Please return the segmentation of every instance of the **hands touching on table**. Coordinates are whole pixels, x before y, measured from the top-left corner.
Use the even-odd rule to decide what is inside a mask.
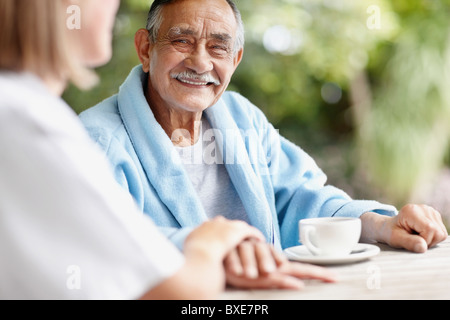
[[[336,274],[329,270],[321,267],[289,261],[282,253],[276,251],[272,246],[261,241],[248,240],[243,242],[235,249],[228,254],[224,262],[227,281],[229,285],[242,288],[265,289],[269,289],[273,288],[280,289],[300,289],[304,287],[302,279],[315,279],[327,282],[332,282],[336,281]]]
[[[375,241],[385,243],[396,248],[403,248],[414,252],[421,253],[425,252],[430,248],[448,238],[448,233],[443,223],[440,213],[431,207],[426,205],[405,205],[399,212],[397,216],[393,217],[389,217],[370,212],[366,213],[361,216],[362,228],[362,241]]]
[[[190,278],[199,273],[200,268],[205,266],[204,262],[207,261],[212,268],[203,268],[202,280],[209,278],[212,282],[213,274],[217,278],[219,274],[218,270],[222,269],[223,275],[220,275],[227,284],[235,287],[260,289],[265,288],[296,289],[304,287],[301,279],[316,279],[328,282],[335,282],[335,274],[331,271],[324,268],[292,262],[278,252],[270,245],[266,243],[260,231],[242,221],[232,221],[219,217],[205,223],[194,230],[185,241],[184,253],[188,264],[192,265]],[[200,260],[202,266],[195,262]],[[220,269],[217,264],[221,264]]]
[[[329,271],[316,267],[290,263],[287,259],[278,253],[270,246],[264,243],[264,238],[260,231],[242,221],[232,221],[219,217],[204,223],[191,232],[185,241],[184,248],[185,264],[173,275],[154,287],[142,296],[142,299],[212,299],[223,290],[226,283],[240,288],[298,288],[302,285],[299,279],[306,278],[313,278],[328,281],[334,281],[334,275]]]

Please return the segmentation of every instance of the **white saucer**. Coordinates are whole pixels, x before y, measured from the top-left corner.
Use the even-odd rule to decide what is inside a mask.
[[[355,262],[364,260],[372,257],[378,254],[380,251],[379,247],[374,245],[369,244],[365,244],[359,243],[354,249],[351,254],[345,256],[339,257],[327,257],[315,256],[311,254],[305,246],[296,246],[285,249],[284,252],[288,259],[297,261],[301,262],[324,265],[342,264]]]

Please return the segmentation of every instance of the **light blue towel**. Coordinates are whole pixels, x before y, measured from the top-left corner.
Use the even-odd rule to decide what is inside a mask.
[[[392,216],[398,213],[394,207],[373,201],[353,200],[343,191],[331,186],[325,186],[326,176],[302,149],[280,136],[259,109],[237,93],[226,92],[216,104],[205,111],[205,115],[215,130],[218,149],[233,183],[242,201],[252,225],[260,229],[268,241],[280,249],[298,245],[298,221],[305,218],[333,216],[345,216],[358,217],[365,212],[372,211]],[[181,249],[184,239],[192,229],[207,219],[205,212],[174,147],[170,139],[156,120],[144,96],[143,87],[147,76],[138,65],[131,72],[117,94],[79,115],[92,137],[102,147],[113,166],[117,181],[133,195],[138,205],[144,213],[150,215],[163,232]]]

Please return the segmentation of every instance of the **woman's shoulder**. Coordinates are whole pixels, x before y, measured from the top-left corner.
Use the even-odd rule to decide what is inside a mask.
[[[15,107],[16,109],[21,107],[26,108],[39,104],[48,105],[48,103],[61,103],[60,98],[52,95],[39,78],[30,73],[4,72],[0,72],[0,107],[7,108]]]
[[[49,134],[62,132],[75,129],[80,130],[81,126],[74,111],[59,97],[51,93],[39,78],[29,73],[16,73],[0,72],[0,120],[2,123],[7,122],[12,122],[18,127],[22,126],[22,130],[26,126],[36,131],[45,132]]]

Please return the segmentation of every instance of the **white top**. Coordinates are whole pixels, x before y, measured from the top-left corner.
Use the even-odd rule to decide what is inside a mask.
[[[32,75],[0,72],[0,299],[135,299],[176,272],[184,261],[182,256],[172,244],[160,234],[148,217],[138,212],[130,195],[117,185],[102,152],[93,144],[73,111],[60,99],[50,94],[40,80]]]
[[[219,153],[219,149],[216,144],[214,129],[212,129],[206,117],[203,117],[201,127],[201,133],[199,141],[192,146],[186,147],[176,147],[182,162],[200,199],[206,214],[211,219],[219,215],[231,220],[241,220],[249,222],[248,216],[240,198],[230,178],[222,158]]]

